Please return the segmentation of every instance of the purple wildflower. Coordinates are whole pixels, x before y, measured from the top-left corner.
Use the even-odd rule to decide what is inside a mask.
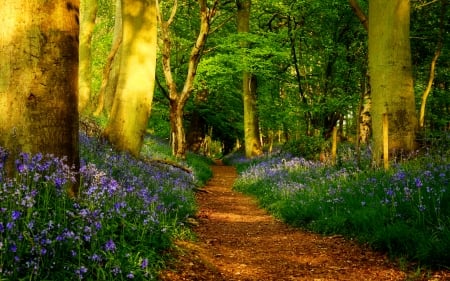
[[[81,266],[81,267],[75,270],[75,274],[77,275],[79,279],[82,279],[84,275],[85,274],[86,274],[88,270],[85,266]]]
[[[144,258],[141,264],[141,268],[144,269],[148,267],[148,259],[146,258]]]
[[[415,178],[414,181],[415,179],[415,184],[417,188],[419,188],[423,186],[423,184],[420,178]]]
[[[14,210],[13,209],[12,214],[11,216],[13,221],[15,221],[19,219],[20,218],[21,212],[19,211]]]
[[[111,238],[105,245],[105,250],[108,251],[114,252],[116,248],[116,246],[113,240]]]

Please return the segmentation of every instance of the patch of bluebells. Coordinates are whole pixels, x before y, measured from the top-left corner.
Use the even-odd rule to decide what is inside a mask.
[[[13,178],[7,178],[4,169],[8,154],[0,147],[0,277],[9,280],[27,279],[36,280],[43,278],[58,280],[98,280],[96,276],[103,276],[109,280],[118,279],[153,280],[161,263],[161,254],[170,244],[170,240],[176,228],[183,224],[183,220],[195,212],[192,175],[170,166],[160,164],[153,165],[137,160],[126,154],[117,154],[107,145],[81,135],[82,147],[82,164],[80,170],[80,194],[75,198],[70,197],[66,191],[69,185],[75,182],[76,174],[73,169],[65,164],[65,159],[56,158],[51,155],[31,155],[23,153],[15,162],[16,174]]]
[[[365,239],[379,230],[382,236],[384,227],[397,224],[425,233],[424,237],[435,237],[435,241],[442,241],[443,245],[450,245],[450,192],[449,188],[450,174],[450,162],[446,154],[442,155],[425,156],[394,165],[388,173],[383,170],[371,169],[360,170],[357,165],[346,163],[333,167],[299,158],[275,157],[253,165],[241,173],[235,183],[235,189],[256,195],[261,204],[283,218],[295,224],[309,226],[320,231],[329,232],[339,231],[347,234],[350,231],[367,231]],[[353,237],[362,233],[352,233]],[[411,233],[405,233],[409,238]],[[429,242],[422,250],[429,246]],[[341,227],[338,231],[336,227]]]

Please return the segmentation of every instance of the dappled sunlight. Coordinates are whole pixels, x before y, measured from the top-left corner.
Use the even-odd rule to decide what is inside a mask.
[[[242,214],[226,213],[222,213],[218,212],[220,213],[215,213],[210,215],[210,218],[218,221],[229,222],[233,223],[234,222],[250,222],[248,223],[257,222],[266,222],[271,221],[266,217],[268,216],[255,216]]]
[[[256,201],[252,198],[241,194],[231,189],[237,173],[231,167],[213,166],[214,177],[205,188],[205,192],[199,193],[197,197],[200,209],[197,215],[198,225],[194,228],[199,240],[194,249],[191,245],[187,251],[194,257],[186,255],[185,249],[177,275],[173,272],[162,274],[163,280],[306,280],[404,280],[406,274],[390,263],[384,255],[372,252],[351,241],[346,240],[340,236],[327,237],[303,231],[287,226],[258,207]]]

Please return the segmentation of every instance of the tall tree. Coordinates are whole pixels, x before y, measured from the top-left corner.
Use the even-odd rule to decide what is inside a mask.
[[[157,41],[157,29],[156,0],[122,0],[121,4],[122,8],[122,31],[123,29],[120,69],[119,78],[113,103],[111,114],[106,127],[104,133],[107,138],[117,149],[129,152],[133,155],[138,156],[142,145],[151,109],[155,80]]]
[[[369,0],[369,65],[372,100],[372,119],[374,144],[373,155],[374,162],[380,164],[383,151],[383,139],[382,134],[383,116],[387,114],[389,121],[389,152],[411,152],[415,147],[415,142],[417,123],[415,104],[409,32],[410,28],[410,0]]]
[[[250,71],[244,71],[242,78],[242,89],[244,112],[244,131],[245,155],[249,158],[262,154],[262,150],[259,132],[259,122],[257,116],[257,109],[256,102],[257,98],[256,93],[256,78]],[[250,22],[251,0],[236,0],[237,8],[237,29],[238,33],[248,33],[250,30]],[[243,50],[249,45],[243,40],[242,45]]]
[[[163,47],[161,47],[162,53],[162,62],[165,79],[168,89],[167,98],[168,96],[170,107],[170,121],[172,144],[173,154],[178,158],[184,158],[186,153],[186,140],[183,122],[183,118],[184,108],[193,91],[194,81],[197,70],[210,29],[211,21],[216,12],[218,1],[216,0],[212,6],[208,7],[206,0],[198,0],[200,15],[200,27],[196,41],[192,48],[189,56],[188,67],[183,86],[181,92],[177,88],[177,84],[172,73],[171,58],[171,51],[172,39],[170,31],[170,27],[175,18],[177,9],[177,1],[175,1],[169,19],[164,21],[162,12],[158,12],[158,18],[160,23],[160,27]]]
[[[57,156],[66,156],[70,165],[79,166],[78,113],[77,107],[78,103],[77,89],[78,67],[79,2],[75,0],[55,0],[51,1],[29,0],[17,0],[15,1],[2,1],[0,16],[3,20],[0,40],[0,146],[8,148],[10,155],[10,159],[14,159],[22,151],[32,153],[51,153]]]
[[[98,4],[97,0],[81,0],[80,5],[80,24],[79,47],[79,78],[78,82],[79,96],[78,109],[81,114],[88,104],[91,94],[92,67],[91,66],[91,43],[95,25],[95,21],[98,8]]]

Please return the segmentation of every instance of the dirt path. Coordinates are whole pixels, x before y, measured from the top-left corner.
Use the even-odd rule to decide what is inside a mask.
[[[397,268],[382,255],[374,253],[338,236],[326,237],[294,229],[275,219],[259,208],[255,200],[232,190],[231,188],[236,177],[236,173],[233,167],[214,165],[213,170],[214,175],[205,188],[206,192],[199,192],[198,197],[199,208],[198,223],[194,229],[198,236],[198,242],[178,242],[179,249],[178,260],[173,269],[165,271],[160,277],[162,281],[195,280],[257,281],[282,280],[444,280],[450,280],[450,275],[441,272],[433,274],[427,278],[407,278],[407,274]]]

